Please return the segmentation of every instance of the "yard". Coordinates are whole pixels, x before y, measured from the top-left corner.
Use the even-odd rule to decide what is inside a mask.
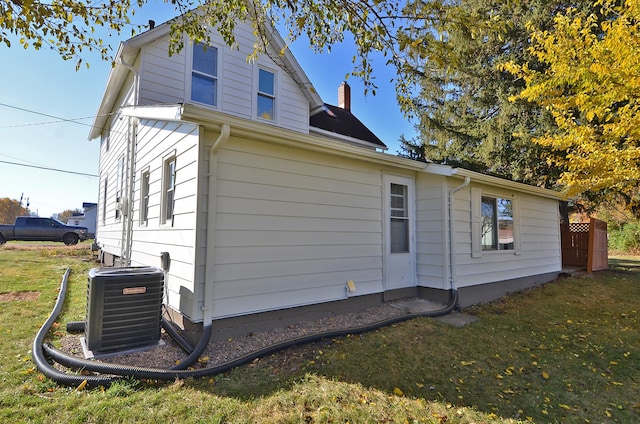
[[[426,422],[430,423],[533,422],[640,422],[640,289],[640,257],[619,257],[610,259],[612,270],[571,278],[563,278],[545,286],[464,311],[477,316],[480,320],[464,328],[453,328],[430,318],[416,319],[364,334],[297,347],[266,357],[222,375],[201,379],[166,383],[125,381],[104,389],[81,390],[56,385],[35,371],[30,350],[34,335],[51,311],[64,270],[71,267],[70,286],[61,323],[52,336],[54,341],[64,334],[64,323],[84,319],[88,270],[96,265],[86,244],[70,247],[59,245],[39,248],[10,243],[0,249],[0,313],[1,351],[0,420],[4,422],[293,422]]]

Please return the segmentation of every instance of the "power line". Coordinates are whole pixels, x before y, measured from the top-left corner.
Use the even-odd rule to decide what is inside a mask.
[[[71,174],[91,177],[98,178],[99,176],[97,175],[72,171],[65,170],[42,166],[30,165],[8,161],[0,160],[0,163],[3,163],[13,165],[26,167],[40,169],[50,171],[65,173]]]
[[[43,116],[51,118],[56,119],[56,121],[51,121],[38,123],[20,124],[6,125],[0,126],[0,128],[27,127],[26,126],[44,125],[63,122],[67,122],[89,127],[93,128],[93,125],[81,122],[77,122],[85,119],[92,119],[97,116],[92,116],[77,118],[64,118],[53,115],[24,108],[12,105],[9,105],[4,103],[0,103],[0,106],[2,106],[26,112]],[[106,114],[107,116],[112,114]]]

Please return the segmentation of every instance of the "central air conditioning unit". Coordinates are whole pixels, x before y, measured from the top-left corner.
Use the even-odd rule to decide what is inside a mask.
[[[84,343],[90,352],[105,352],[130,349],[158,343],[161,337],[161,321],[164,286],[164,274],[162,270],[152,267],[117,267],[113,268],[94,268],[90,270],[88,279],[87,308]]]

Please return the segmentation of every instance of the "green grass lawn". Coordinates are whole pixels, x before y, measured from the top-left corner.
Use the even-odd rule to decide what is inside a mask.
[[[61,244],[41,249],[9,243],[0,249],[0,315],[1,351],[0,422],[103,422],[208,422],[336,422],[367,423],[372,422],[471,423],[494,422],[640,422],[640,328],[638,317],[640,306],[640,257],[612,257],[610,270],[575,278],[564,278],[541,287],[465,311],[480,320],[464,328],[454,328],[428,318],[412,320],[362,335],[335,339],[289,349],[228,372],[208,378],[167,383],[124,381],[105,389],[80,390],[59,386],[35,371],[30,352],[33,337],[52,309],[65,268],[72,269],[61,325],[50,335],[53,340],[63,335],[65,322],[84,319],[88,270],[96,265],[87,246],[68,247]]]

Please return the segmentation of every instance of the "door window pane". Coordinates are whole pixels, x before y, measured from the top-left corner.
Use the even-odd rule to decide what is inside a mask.
[[[390,249],[391,253],[409,253],[409,221],[407,203],[407,185],[391,184],[390,197]]]

